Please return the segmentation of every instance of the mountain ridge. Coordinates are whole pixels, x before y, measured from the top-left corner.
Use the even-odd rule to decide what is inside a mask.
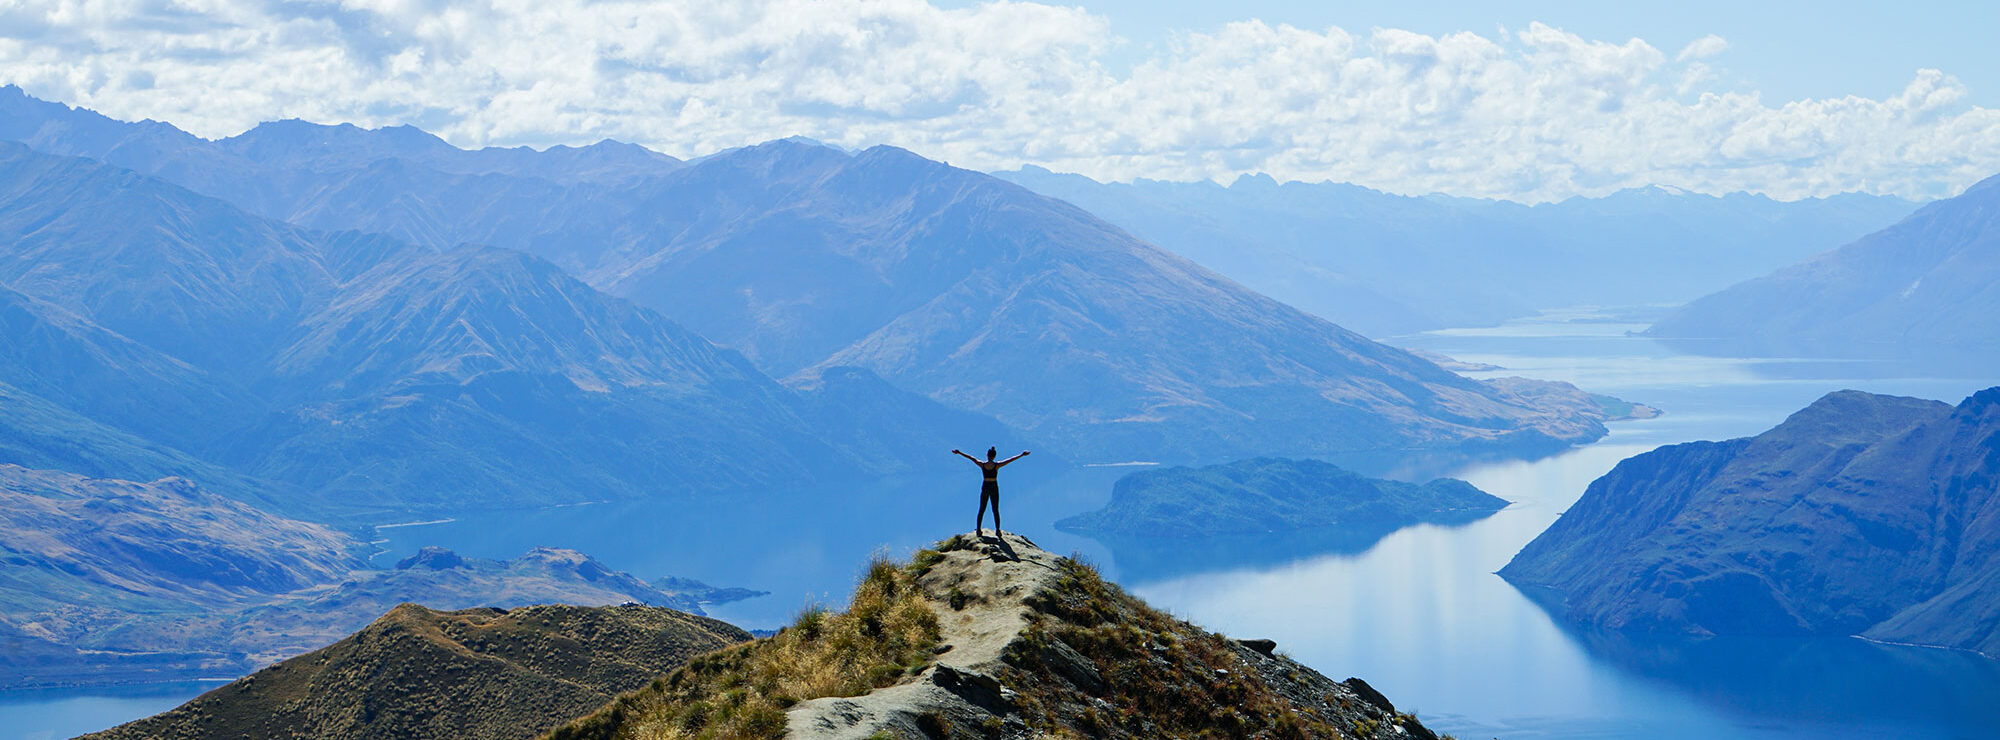
[[[1994,356],[2000,336],[2000,292],[1992,287],[2000,269],[2000,177],[1996,176],[1981,181],[1955,197],[1932,203],[1892,225],[1793,264],[1702,297],[1659,320],[1646,333],[1698,352],[1728,352],[1755,356],[1790,355],[1901,359],[1909,356],[1979,359]]]
[[[660,608],[633,606],[592,608],[558,605],[443,612],[403,603],[351,636],[210,691],[176,709],[83,737],[164,739],[237,736],[340,738],[528,738],[645,682],[703,652],[750,639],[750,634],[722,622]]]
[[[307,226],[395,233],[437,250],[467,241],[526,251],[740,352],[778,378],[839,366],[865,367],[893,386],[957,409],[990,415],[1049,446],[1076,450],[1076,458],[1223,460],[1255,454],[1382,456],[1465,448],[1487,453],[1542,454],[1604,434],[1598,415],[1492,389],[1293,309],[1138,240],[1070,204],[888,146],[855,153],[784,140],[723,152],[614,184],[444,172],[420,156],[328,160],[317,137],[386,141],[361,152],[438,151],[438,142],[408,133],[284,123],[224,148],[221,143],[100,131],[109,124],[53,104],[33,105],[16,90],[13,105],[41,118],[34,131],[10,134],[106,157],[105,150],[65,139],[66,116],[79,119],[68,138],[167,141],[145,156],[124,149],[126,159],[265,216],[300,218]]]

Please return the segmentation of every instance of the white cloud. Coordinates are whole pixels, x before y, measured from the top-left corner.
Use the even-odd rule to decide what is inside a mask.
[[[1920,71],[1900,96],[1779,102],[1721,85],[1708,63],[1729,47],[1719,36],[1699,38],[1671,56],[1641,40],[1598,42],[1542,24],[1494,35],[1303,29],[1250,21],[1178,36],[1167,49],[1116,74],[1105,61],[1120,43],[1106,19],[1072,8],[1006,1],[947,11],[916,0],[308,0],[25,0],[0,8],[0,81],[122,118],[158,118],[207,136],[232,135],[261,120],[290,117],[374,125],[414,123],[461,145],[584,143],[608,136],[684,156],[796,134],[850,146],[891,143],[964,166],[993,170],[1029,162],[1103,178],[1226,179],[1261,170],[1285,179],[1349,181],[1394,191],[1549,199],[1653,183],[1703,192],[1751,190],[1788,198],[1856,189],[1916,196],[1946,195],[2000,169],[2000,112],[1968,105],[1961,83],[1935,70]]]
[[[1683,62],[1711,59],[1726,51],[1729,46],[1727,41],[1721,37],[1713,34],[1709,34],[1695,40],[1684,47],[1676,56],[1676,61]]]

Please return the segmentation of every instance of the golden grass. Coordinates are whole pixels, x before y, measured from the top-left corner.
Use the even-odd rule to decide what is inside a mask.
[[[940,639],[939,622],[927,598],[913,583],[924,567],[936,561],[921,553],[909,568],[900,567],[880,556],[871,561],[844,614],[813,606],[803,611],[793,624],[772,637],[699,657],[680,670],[548,735],[553,740],[654,740],[756,738],[782,738],[785,728],[784,710],[802,701],[829,696],[854,696],[893,684],[925,667]]]

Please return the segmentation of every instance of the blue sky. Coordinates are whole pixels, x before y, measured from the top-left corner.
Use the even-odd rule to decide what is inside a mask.
[[[1752,191],[1787,199],[1857,190],[1922,198],[1946,196],[2000,170],[2000,65],[1985,33],[2000,26],[2000,4],[1689,2],[1632,8],[1629,3],[1360,3],[1131,1],[1060,4],[897,0],[620,0],[20,0],[0,6],[0,83],[125,119],[156,118],[211,138],[236,134],[261,121],[290,117],[374,126],[414,123],[460,146],[582,144],[613,137],[684,157],[796,134],[855,148],[888,143],[963,166],[991,170],[1033,164],[1103,179],[1229,180],[1254,171],[1289,180],[1350,182],[1399,193],[1440,193],[1541,201],[1653,184],[1709,193]]]

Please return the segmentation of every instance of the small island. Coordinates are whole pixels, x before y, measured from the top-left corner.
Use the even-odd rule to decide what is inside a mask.
[[[1463,481],[1446,478],[1419,484],[1365,477],[1329,463],[1306,459],[1258,458],[1204,467],[1177,467],[1129,474],[1115,483],[1111,500],[1104,508],[1057,521],[1056,528],[1106,539],[1148,538],[1189,539],[1335,528],[1376,538],[1396,529],[1420,523],[1462,523],[1488,515],[1510,504]]]

